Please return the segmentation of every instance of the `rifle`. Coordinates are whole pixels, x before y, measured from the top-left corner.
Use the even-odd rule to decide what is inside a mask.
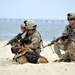
[[[44,47],[44,48],[48,46],[51,46],[52,45],[60,39],[62,39],[64,41],[66,39],[68,39],[68,35],[61,35],[63,36],[59,37],[56,39],[52,41],[51,42],[51,43],[45,46]]]
[[[48,46],[50,46],[56,42],[60,39],[62,39],[64,41],[66,39],[68,39],[68,43],[71,43],[72,39],[72,30],[73,32],[71,25],[68,25],[66,28],[68,32],[68,35],[63,35],[55,40],[51,41],[51,43],[45,46],[44,47],[44,48]]]
[[[24,33],[20,33],[13,38],[14,39],[9,40],[9,42],[5,45],[4,46],[4,47],[8,45],[13,43],[14,42],[18,42],[18,40],[22,37],[20,36]]]

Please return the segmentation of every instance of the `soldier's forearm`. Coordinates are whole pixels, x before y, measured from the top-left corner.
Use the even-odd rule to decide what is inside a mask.
[[[21,53],[17,55],[17,58],[23,55],[28,51],[26,50]]]

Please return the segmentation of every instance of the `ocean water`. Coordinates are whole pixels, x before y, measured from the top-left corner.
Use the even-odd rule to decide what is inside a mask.
[[[36,21],[37,23],[37,31],[40,32],[41,35],[43,40],[45,41],[49,41],[53,40],[54,37],[56,37],[56,38],[61,36],[63,31],[64,31],[65,25],[66,24],[65,21],[55,21],[55,20],[51,22],[46,21],[42,22],[44,21]],[[6,21],[0,21],[0,40],[10,40],[11,39],[19,33],[21,32],[20,28],[20,24],[24,21],[13,21],[15,22],[9,21],[10,22]]]

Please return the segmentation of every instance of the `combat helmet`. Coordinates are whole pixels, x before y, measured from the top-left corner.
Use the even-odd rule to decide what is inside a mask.
[[[75,19],[75,13],[68,13],[67,16],[68,21],[70,19]]]
[[[21,26],[21,28],[26,28],[25,23],[22,23]]]
[[[35,21],[33,20],[29,20],[26,22],[27,26],[26,24],[26,29],[30,30],[35,29],[36,29],[37,25]]]

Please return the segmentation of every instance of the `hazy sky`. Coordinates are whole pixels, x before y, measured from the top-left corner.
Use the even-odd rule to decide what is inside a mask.
[[[66,14],[69,12],[75,12],[75,0],[0,0],[0,18],[14,18],[29,19],[66,19]]]

